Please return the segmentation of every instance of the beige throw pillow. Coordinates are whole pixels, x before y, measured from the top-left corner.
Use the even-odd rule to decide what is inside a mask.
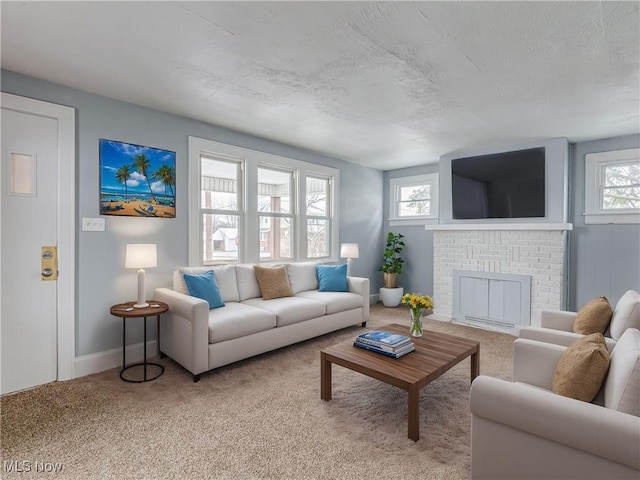
[[[604,337],[601,333],[594,333],[575,342],[564,351],[555,369],[552,387],[553,392],[568,397],[588,402],[592,401],[602,386],[608,370],[610,361],[610,356],[605,344]]]
[[[613,312],[612,308],[607,298],[603,296],[592,299],[586,303],[577,313],[573,323],[573,331],[580,334],[587,335],[594,333],[604,333],[608,328]]]
[[[294,295],[288,280],[286,268],[284,266],[280,267],[264,267],[254,266],[254,268],[259,286],[262,293],[262,297],[266,300],[283,297],[289,297]]]

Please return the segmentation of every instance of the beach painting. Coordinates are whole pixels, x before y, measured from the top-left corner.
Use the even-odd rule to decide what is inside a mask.
[[[99,139],[100,170],[100,215],[107,215],[168,218],[176,217],[175,188],[176,181],[175,166],[175,152],[105,139]]]

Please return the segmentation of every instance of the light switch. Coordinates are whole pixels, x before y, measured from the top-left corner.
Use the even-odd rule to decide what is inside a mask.
[[[101,218],[87,218],[83,217],[82,222],[82,231],[105,231],[105,219]]]

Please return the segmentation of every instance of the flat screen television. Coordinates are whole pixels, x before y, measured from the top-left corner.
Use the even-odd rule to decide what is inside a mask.
[[[545,147],[455,159],[451,160],[452,186],[452,219],[520,218],[545,217]]]

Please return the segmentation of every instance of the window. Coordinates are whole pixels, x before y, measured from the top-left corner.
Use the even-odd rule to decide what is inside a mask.
[[[189,140],[189,262],[191,266],[221,263],[320,260],[329,262],[338,260],[338,219],[335,208],[337,201],[338,170],[283,157],[192,137]]]
[[[640,149],[623,150],[590,154],[586,154],[585,185],[585,223],[590,224],[619,223],[640,223]]]
[[[437,223],[438,217],[438,174],[427,174],[408,177],[390,179],[390,193],[389,218],[391,226],[416,225],[424,225],[430,223]]]
[[[239,229],[241,222],[241,213],[240,176],[242,161],[238,159],[234,160],[202,154],[200,158],[201,183],[200,192],[200,211],[202,231],[202,248],[201,265],[207,265],[220,262],[233,262],[238,260]]]
[[[259,242],[260,260],[291,260],[293,256],[292,233],[294,225],[294,220],[292,196],[293,190],[293,172],[276,170],[271,168],[258,167],[258,217],[260,229]]]
[[[305,204],[307,229],[307,256],[310,258],[320,258],[329,256],[329,251],[331,234],[330,199],[330,179],[308,176],[306,180],[306,200]]]

